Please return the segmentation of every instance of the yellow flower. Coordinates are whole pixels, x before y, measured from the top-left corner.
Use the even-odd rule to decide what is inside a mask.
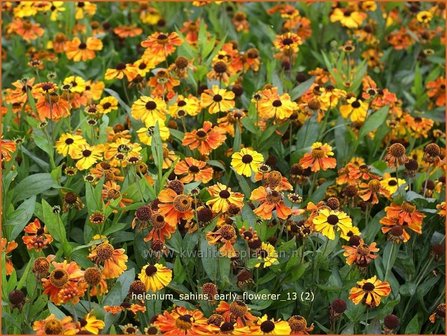
[[[80,170],[84,170],[89,168],[98,161],[102,158],[102,149],[97,146],[91,146],[86,143],[76,147],[73,151],[72,155],[70,155],[73,159],[78,160],[76,163],[76,168]]]
[[[166,267],[158,263],[154,265],[149,264],[143,267],[138,277],[145,285],[147,291],[151,291],[155,292],[167,286],[171,282],[172,278],[172,271]]]
[[[350,232],[356,235],[360,233],[357,227],[353,227],[351,218],[344,212],[340,211],[330,210],[324,207],[319,213],[313,220],[314,225],[316,231],[322,234],[332,240],[335,239],[335,232],[338,231],[343,239],[348,239],[348,233]]]
[[[105,324],[102,320],[98,320],[91,312],[86,315],[84,319],[80,319],[81,331],[88,331],[89,333],[97,335],[101,329],[102,330],[105,326]]]
[[[200,103],[197,97],[190,95],[186,97],[179,95],[175,104],[171,105],[169,108],[169,113],[172,117],[179,118],[184,117],[187,115],[192,116],[196,116],[200,111]]]
[[[426,24],[430,22],[433,17],[433,14],[431,12],[427,11],[420,11],[417,15],[417,21],[421,23],[425,23]]]
[[[355,97],[352,97],[347,100],[348,104],[340,106],[340,112],[343,118],[348,118],[348,117],[354,122],[362,122],[365,120],[368,108],[368,107],[367,103],[366,103],[361,100],[356,99]]]
[[[100,101],[97,107],[98,107],[98,111],[103,114],[106,114],[118,109],[118,101],[115,97],[111,96],[101,99]]]
[[[212,207],[212,211],[215,213],[221,213],[219,212],[225,213],[232,204],[240,208],[244,207],[243,206],[243,201],[244,197],[243,194],[236,192],[232,192],[230,188],[218,182],[217,184],[212,186],[207,189],[210,194],[212,198],[208,200],[206,204]]]
[[[258,256],[258,260],[261,262],[255,265],[256,268],[260,267],[262,263],[264,268],[265,268],[278,263],[278,255],[275,249],[271,244],[262,242],[261,247],[257,252]]]
[[[166,113],[167,109],[166,104],[162,99],[158,98],[152,98],[147,96],[143,96],[133,103],[131,110],[132,115],[134,118],[142,121],[146,124],[150,123],[154,123],[156,120],[160,120],[164,121],[166,118]]]
[[[79,135],[74,135],[67,133],[63,133],[59,138],[55,145],[57,153],[58,153],[64,156],[70,155],[72,157],[75,149],[80,146],[83,145],[87,144],[86,140],[81,136]]]
[[[366,13],[358,12],[347,9],[335,8],[333,12],[330,17],[330,22],[335,22],[339,21],[342,25],[348,28],[358,28],[362,23],[367,16]]]
[[[145,127],[138,129],[137,132],[138,137],[141,142],[147,145],[151,145],[152,141],[152,136],[154,135],[155,129],[155,125],[157,121],[151,120],[151,122],[148,122]],[[167,127],[166,126],[164,122],[160,121],[158,121],[158,123],[160,135],[161,140],[164,141],[168,139],[170,135],[169,128]]]
[[[273,319],[269,319],[267,315],[265,313],[257,322],[257,323],[262,334],[273,335],[290,335],[292,331],[290,326],[288,322],[279,320],[280,321],[276,321]]]
[[[389,195],[392,195],[399,189],[397,188],[407,183],[404,179],[397,179],[393,177],[391,177],[388,173],[388,176],[385,175],[383,180],[380,183],[381,187],[389,192]],[[406,186],[405,189],[408,189],[408,186]]]
[[[208,108],[209,114],[214,114],[220,112],[225,112],[235,107],[235,103],[234,101],[235,95],[232,91],[227,91],[224,89],[220,89],[217,85],[213,85],[212,89],[208,89],[204,91],[201,95],[201,104],[203,108]]]
[[[237,173],[249,177],[254,173],[258,172],[258,167],[263,163],[264,159],[263,155],[255,151],[245,148],[244,148],[239,152],[237,152],[232,155],[231,165],[236,172]]]
[[[84,79],[78,76],[70,76],[66,78],[65,78],[63,82],[64,85],[71,85],[70,89],[70,93],[71,92],[81,93],[84,92],[86,87],[86,83]]]

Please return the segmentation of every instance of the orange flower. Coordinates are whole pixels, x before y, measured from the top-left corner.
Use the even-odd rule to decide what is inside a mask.
[[[233,246],[236,241],[237,236],[235,228],[231,225],[227,224],[221,225],[221,227],[214,231],[211,231],[206,234],[206,238],[211,245],[223,244],[219,250],[222,256],[227,256],[225,257],[232,258],[237,256],[236,251]]]
[[[427,91],[427,95],[433,100],[434,100],[436,105],[439,106],[445,106],[446,100],[446,79],[442,77],[440,77],[436,79],[436,80],[428,82],[426,85]]]
[[[361,199],[366,202],[370,202],[372,204],[378,204],[379,200],[378,199],[378,194],[380,194],[387,197],[389,196],[389,192],[382,186],[379,179],[372,179],[369,181],[360,183],[359,187],[359,191],[358,194]]]
[[[52,262],[54,269],[49,275],[48,277],[41,279],[44,290],[43,292],[49,296],[52,302],[58,305],[70,302],[76,304],[84,294],[87,288],[87,284],[84,280],[84,273],[74,261],[68,263],[66,259],[62,263]]]
[[[377,258],[376,253],[380,250],[376,247],[376,243],[374,242],[369,245],[364,242],[362,238],[358,244],[359,245],[351,246],[342,246],[345,251],[343,254],[346,258],[346,264],[351,265],[354,263],[360,267],[366,267],[372,260]]]
[[[77,36],[71,41],[66,41],[65,51],[67,58],[76,62],[89,60],[94,59],[96,55],[95,51],[102,50],[103,46],[102,41],[94,37],[88,37],[86,42],[82,42]]]
[[[298,109],[298,105],[292,101],[290,96],[286,93],[279,95],[277,87],[272,87],[274,88],[262,90],[260,93],[261,98],[257,104],[259,116],[264,119],[275,118],[279,120],[283,120],[288,118],[292,115],[294,111]]]
[[[212,179],[213,175],[213,169],[205,164],[207,163],[190,157],[188,157],[181,161],[175,166],[174,173],[179,176],[186,175],[181,177],[180,176],[180,181],[184,183],[189,183],[193,181],[199,181],[203,183],[207,183]]]
[[[290,216],[292,212],[290,208],[284,204],[284,198],[282,194],[278,191],[267,188],[261,186],[252,191],[250,198],[250,200],[257,201],[261,203],[254,211],[255,214],[261,218],[267,220],[271,219],[273,211],[276,210],[277,217],[281,219],[286,219]]]
[[[377,275],[369,279],[358,281],[357,286],[351,289],[350,292],[349,298],[353,303],[357,305],[361,302],[372,308],[379,306],[382,298],[388,296],[391,292],[391,288],[388,282],[377,279]]]
[[[250,309],[244,302],[240,301],[235,301],[230,304],[224,301],[221,301],[216,309],[216,313],[221,314],[226,322],[235,321],[238,327],[249,326],[254,326],[257,319],[255,316],[250,313]]]
[[[70,115],[70,104],[64,99],[55,92],[48,95],[39,95],[37,99],[36,106],[39,118],[42,122],[46,119],[55,120],[59,120],[66,117]]]
[[[164,242],[171,237],[172,233],[176,231],[177,227],[176,225],[172,225],[166,222],[165,217],[159,213],[153,213],[151,217],[150,222],[152,224],[152,228],[144,238],[144,242],[158,240]]]
[[[23,103],[27,101],[28,99],[28,92],[32,92],[35,79],[31,77],[31,79],[18,80],[12,83],[13,88],[15,89],[6,89],[6,97],[5,101],[10,104],[19,103]]]
[[[29,223],[24,229],[25,235],[21,238],[28,249],[35,249],[36,251],[40,251],[48,246],[53,240],[52,236],[47,233],[47,228],[42,226],[38,218],[36,218],[33,222]]]
[[[202,128],[186,133],[182,142],[183,146],[189,146],[191,150],[198,148],[198,151],[203,155],[207,155],[213,150],[217,148],[222,145],[226,138],[224,130],[217,126],[213,127],[211,122],[205,121]]]
[[[13,264],[11,260],[11,256],[7,255],[10,253],[15,249],[17,248],[18,244],[14,241],[8,242],[6,238],[1,238],[0,243],[0,252],[5,253],[6,257],[6,263],[5,267],[6,275],[8,276],[12,274],[14,270],[14,268]]]
[[[125,249],[114,249],[112,245],[106,241],[94,247],[93,248],[88,257],[97,264],[103,264],[102,276],[106,279],[111,279],[119,277],[127,268],[126,264],[128,257],[125,253]]]
[[[13,33],[21,36],[24,40],[28,42],[36,39],[44,34],[45,30],[37,23],[33,23],[27,20],[21,19],[16,19],[8,26],[8,33]]]
[[[134,25],[130,25],[126,26],[124,25],[120,25],[122,26],[114,27],[113,32],[121,38],[124,39],[130,37],[135,37],[141,35],[143,31],[142,29]]]
[[[189,310],[181,306],[176,307],[170,312],[166,310],[162,314],[158,314],[157,318],[153,324],[166,336],[191,335],[205,335],[209,333],[207,319],[200,310]]]
[[[191,197],[182,193],[178,193],[172,189],[168,188],[161,191],[157,199],[161,202],[158,205],[159,212],[165,217],[165,221],[172,226],[176,226],[180,221],[181,219],[188,220],[193,218],[192,201]]]
[[[403,231],[404,242],[408,241],[409,236],[405,229],[410,229],[418,234],[422,234],[422,227],[423,219],[426,216],[417,210],[416,206],[408,202],[405,202],[401,205],[393,203],[389,206],[385,208],[386,216],[380,220],[380,223],[386,227],[382,227],[382,232],[386,233],[390,231],[393,227],[397,226],[401,226]]]
[[[173,32],[168,35],[164,33],[156,32],[151,34],[147,39],[141,42],[141,46],[147,49],[143,58],[159,57],[163,56],[165,58],[171,54],[175,51],[176,47],[181,45],[182,41],[177,33]]]
[[[157,97],[161,97],[166,96],[169,100],[175,96],[174,87],[180,85],[180,81],[172,76],[166,69],[159,68],[161,69],[157,69],[155,76],[151,77],[148,84],[152,89],[153,96]]]
[[[16,144],[14,141],[10,140],[0,139],[0,162],[6,161],[6,162],[11,160],[12,159],[12,155],[16,150]]]
[[[324,171],[328,169],[335,168],[336,166],[336,159],[331,157],[335,154],[332,152],[332,148],[329,144],[324,144],[317,142],[312,145],[312,149],[310,153],[306,153],[299,161],[300,165],[305,169],[311,166],[311,171],[316,172],[322,170]]]
[[[77,326],[77,323],[73,321],[71,316],[67,316],[61,319],[56,318],[54,314],[50,314],[48,317],[43,320],[33,322],[33,329],[36,333],[37,336],[41,336],[54,334],[68,336],[76,335],[79,330]]]

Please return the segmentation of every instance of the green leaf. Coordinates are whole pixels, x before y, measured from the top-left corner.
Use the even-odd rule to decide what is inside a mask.
[[[388,115],[389,106],[385,106],[378,110],[379,111],[374,112],[369,116],[359,132],[359,139],[362,139],[364,137],[370,132],[375,130],[384,123]]]
[[[210,245],[206,239],[202,238],[200,244],[201,259],[203,267],[210,280],[217,282],[218,262],[217,257],[219,253],[215,245]]]
[[[46,200],[42,199],[42,208],[43,220],[49,232],[54,238],[57,242],[66,243],[67,241],[66,232],[65,227],[59,215],[54,213],[52,207]]]
[[[8,241],[14,241],[17,237],[23,230],[30,220],[33,214],[35,207],[36,200],[36,196],[32,196],[21,204],[12,214],[10,217],[6,217],[4,225],[7,235]]]
[[[412,319],[407,326],[405,330],[405,334],[419,334],[420,330],[419,314],[416,314]]]
[[[15,195],[13,201],[15,203],[30,197],[36,195],[40,194],[52,188],[58,188],[59,186],[52,178],[51,174],[47,173],[38,173],[26,177],[15,186],[14,191]]]
[[[300,97],[305,94],[315,81],[315,77],[311,77],[311,78],[301,83],[290,92],[291,99],[294,100],[298,99]]]

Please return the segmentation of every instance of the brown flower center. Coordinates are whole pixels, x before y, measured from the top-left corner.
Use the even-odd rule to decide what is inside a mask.
[[[149,277],[150,277],[156,274],[158,270],[157,269],[154,265],[148,265],[145,270],[146,275]]]
[[[44,327],[45,333],[45,334],[52,335],[57,335],[62,333],[63,329],[61,322],[55,319],[53,319],[46,322]]]
[[[50,275],[50,283],[56,287],[60,288],[64,286],[68,281],[68,274],[65,270],[61,269],[57,269],[53,271],[52,271]]]
[[[372,283],[366,282],[362,287],[363,290],[369,292],[373,291],[375,288],[375,287]]]
[[[180,212],[185,212],[191,209],[192,202],[190,197],[186,195],[179,195],[177,196],[176,196],[173,202],[173,205],[176,210]]]
[[[337,215],[332,214],[327,217],[327,222],[331,225],[336,225],[339,221],[339,219]]]

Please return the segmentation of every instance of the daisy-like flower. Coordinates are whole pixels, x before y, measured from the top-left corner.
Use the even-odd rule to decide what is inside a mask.
[[[0,162],[6,161],[7,162],[11,160],[12,158],[12,153],[16,152],[17,145],[15,141],[4,139],[0,139]]]
[[[109,113],[118,109],[118,101],[115,97],[111,96],[107,97],[105,97],[101,99],[97,106],[98,106],[98,109],[99,113],[104,114],[105,114]]]
[[[155,133],[155,125],[158,123],[159,132],[161,140],[164,141],[168,139],[170,135],[170,133],[169,129],[162,120],[156,120],[148,119],[145,126],[137,130],[136,132],[140,141],[145,144],[147,145],[151,145],[153,136]]]
[[[34,23],[24,19],[15,19],[8,27],[8,33],[13,33],[21,36],[24,40],[28,42],[36,39],[40,37],[44,34],[45,30],[38,23]]]
[[[177,306],[171,311],[165,310],[163,314],[159,314],[153,323],[163,334],[167,336],[190,335],[205,335],[209,333],[207,318],[203,314],[200,310],[189,310],[181,306]]]
[[[73,159],[78,160],[76,163],[76,168],[80,170],[85,170],[89,168],[97,162],[102,158],[102,149],[97,146],[91,146],[86,143],[79,145],[75,147],[70,155]]]
[[[175,226],[179,223],[181,219],[186,220],[192,219],[194,214],[192,208],[192,199],[190,196],[180,193],[178,193],[170,188],[168,188],[161,191],[158,196],[159,203],[158,206],[158,211],[165,217],[165,221],[171,225]]]
[[[335,8],[330,17],[330,22],[340,22],[343,26],[351,29],[359,27],[367,17],[366,13],[361,12],[352,10],[348,8],[344,9],[340,8]]]
[[[289,207],[285,205],[284,201],[284,197],[282,193],[269,187],[265,187],[261,186],[252,191],[250,198],[250,200],[260,202],[259,206],[255,209],[254,208],[254,213],[258,216],[263,219],[268,220],[272,218],[273,211],[277,210],[276,211],[278,218],[283,219],[287,219],[291,215],[292,211]]]
[[[65,260],[62,263],[52,262],[54,269],[47,278],[43,278],[41,279],[43,287],[43,293],[48,295],[52,302],[58,305],[70,302],[76,304],[84,294],[87,288],[87,284],[84,280],[84,272],[79,267],[77,263],[73,261],[69,263]]]
[[[204,161],[197,160],[191,157],[188,157],[181,161],[175,166],[174,173],[180,177],[180,181],[184,183],[189,183],[193,181],[199,181],[202,183],[207,183],[212,179],[213,175],[213,169],[207,165]]]
[[[256,264],[255,265],[256,269],[262,265],[264,269],[265,268],[269,267],[278,263],[278,255],[275,249],[271,244],[262,242],[261,246],[257,251],[257,258],[260,262]]]
[[[88,1],[83,1],[81,2],[77,2],[76,7],[75,18],[76,20],[80,20],[84,18],[86,16],[93,16],[96,12],[96,4],[93,3]]]
[[[288,32],[281,35],[277,36],[274,42],[273,42],[276,49],[280,50],[283,55],[292,56],[292,55],[297,53],[300,45],[303,43],[301,38],[300,36],[296,34],[291,32]]]
[[[90,259],[94,262],[99,265],[103,265],[102,275],[106,279],[111,279],[119,277],[127,268],[126,264],[128,257],[125,253],[125,249],[116,249],[107,241],[93,247],[88,257]]]
[[[105,80],[122,79],[126,77],[128,81],[131,81],[137,74],[138,73],[135,67],[131,64],[122,63],[118,63],[115,67],[116,68],[108,68],[105,73],[104,78]]]
[[[218,85],[213,85],[212,89],[206,89],[201,95],[201,104],[202,108],[207,108],[210,114],[214,114],[220,112],[226,112],[235,107],[235,103],[234,101],[235,95],[232,91],[227,91],[224,89],[219,89]]]
[[[219,250],[222,256],[225,256],[231,258],[236,257],[236,251],[233,247],[237,237],[235,228],[231,225],[227,224],[221,225],[221,227],[214,231],[211,231],[206,234],[206,238],[211,245],[219,244],[223,244]]]
[[[172,278],[172,270],[171,270],[163,265],[157,263],[153,265],[149,264],[144,266],[141,271],[138,277],[145,285],[146,291],[150,291],[155,292],[167,286],[171,282]]]
[[[8,242],[6,238],[1,238],[0,241],[0,251],[1,253],[5,253],[6,264],[5,265],[5,274],[9,276],[10,275],[12,274],[14,270],[14,266],[11,259],[10,253],[17,248],[18,244],[14,241],[12,241]]]
[[[377,279],[377,276],[375,276],[366,280],[362,280],[357,282],[357,286],[351,289],[349,295],[349,299],[355,304],[363,303],[369,307],[372,308],[379,306],[383,297],[387,297],[391,292],[391,288],[388,282]]]
[[[346,263],[351,266],[354,262],[358,266],[363,268],[370,264],[373,259],[378,258],[376,254],[380,249],[376,247],[376,243],[374,242],[369,245],[364,242],[362,238],[358,244],[359,245],[349,246],[343,246],[344,252],[343,254],[346,258]]]
[[[173,32],[169,34],[158,32],[154,32],[156,33],[151,34],[147,39],[141,42],[141,46],[148,49],[144,52],[148,57],[143,56],[143,58],[159,57],[163,57],[165,58],[171,54],[176,50],[176,47],[181,45],[182,41],[177,33]]]
[[[394,177],[392,177],[388,174],[384,174],[384,178],[380,183],[381,187],[387,191],[389,195],[393,195],[398,189],[399,187],[404,185],[407,182],[403,179],[399,179]],[[405,186],[405,189],[408,189],[408,186]]]
[[[182,145],[187,146],[192,150],[197,148],[201,155],[209,155],[211,151],[217,148],[223,144],[226,138],[225,130],[217,126],[213,127],[211,122],[205,121],[202,128],[186,133],[182,142]]]
[[[393,203],[389,206],[385,208],[386,216],[379,221],[385,227],[382,227],[382,233],[388,233],[396,227],[402,227],[399,229],[394,229],[400,231],[400,235],[403,235],[403,241],[405,242],[409,240],[409,235],[406,231],[407,228],[419,234],[423,233],[422,232],[422,223],[425,215],[418,211],[417,210],[416,206],[409,202],[405,202],[401,205]]]
[[[122,39],[130,37],[134,37],[138,36],[142,34],[143,30],[135,25],[122,25],[115,27],[112,31]]]
[[[84,318],[80,318],[79,321],[80,330],[86,332],[97,335],[105,326],[105,325],[104,321],[100,320],[98,320],[90,311]]]
[[[244,203],[244,195],[238,192],[234,192],[227,186],[218,182],[212,186],[207,188],[207,189],[211,196],[211,199],[207,201],[207,205],[211,206],[213,213],[225,213],[229,209],[230,205],[237,206],[235,207],[242,208]]]
[[[53,237],[49,234],[47,228],[40,223],[39,219],[36,218],[33,222],[30,223],[24,228],[25,236],[22,237],[23,242],[27,247],[27,249],[35,249],[36,251],[40,251],[48,246],[53,241]]]
[[[242,148],[239,152],[233,153],[231,163],[231,165],[237,174],[246,176],[251,177],[253,173],[257,173],[259,166],[263,163],[264,159],[262,154],[250,149],[246,148]]]
[[[176,231],[177,227],[166,222],[164,216],[159,213],[152,213],[150,220],[151,225],[152,223],[152,228],[144,238],[144,241],[153,241],[157,240],[163,242],[170,238],[172,234]]]
[[[272,88],[263,90],[259,93],[261,97],[257,103],[257,107],[260,118],[265,119],[275,118],[279,120],[284,120],[290,117],[295,110],[298,110],[298,106],[295,102],[291,101],[290,95],[286,93],[279,95],[277,87]]]
[[[392,168],[397,167],[408,162],[408,158],[406,155],[406,148],[400,143],[395,143],[393,144],[387,148],[387,152],[385,156],[384,155],[384,160],[387,162],[388,166]]]
[[[192,116],[196,116],[200,111],[200,102],[198,98],[194,96],[190,95],[187,97],[182,96],[184,95],[179,95],[175,103],[169,107],[169,113],[172,117],[177,118],[181,118],[187,116],[187,115]]]
[[[247,326],[254,327],[257,319],[254,315],[250,313],[250,308],[242,301],[237,300],[230,303],[224,302],[226,301],[221,301],[218,306],[215,310],[217,314],[220,314],[223,318],[225,322],[236,321],[236,327],[242,327]]]
[[[56,318],[54,314],[52,314],[43,320],[33,322],[33,329],[36,333],[37,336],[50,335],[58,335],[71,336],[76,335],[79,330],[74,321],[73,321],[71,316],[67,316],[61,319]]]
[[[334,154],[332,151],[332,147],[328,144],[322,144],[321,142],[317,142],[312,145],[312,149],[310,153],[306,153],[300,160],[299,162],[302,168],[305,169],[310,167],[312,172],[316,172],[321,170],[326,171],[324,170],[335,168],[336,166],[336,159],[332,157]]]
[[[293,315],[287,321],[291,329],[291,335],[308,335],[314,330],[314,326],[313,322],[310,326],[307,326],[307,321],[303,316],[297,315]]]
[[[36,103],[36,107],[38,114],[39,120],[43,121],[46,119],[55,120],[59,120],[66,117],[70,116],[70,105],[67,100],[63,98],[55,92],[45,95],[38,95]]]
[[[143,96],[133,103],[131,110],[132,115],[135,119],[140,120],[147,124],[155,124],[155,121],[159,120],[164,121],[166,118],[167,106],[163,99],[159,98],[152,98],[147,96]]]
[[[342,239],[349,239],[347,235],[350,232],[354,232],[357,228],[352,226],[352,220],[345,212],[341,211],[331,210],[326,208],[322,208],[319,212],[317,216],[313,219],[313,223],[316,231],[321,233],[325,236],[332,240],[335,239],[335,233],[340,232]]]
[[[436,106],[445,106],[446,96],[446,86],[447,82],[445,78],[444,77],[440,77],[433,81],[429,81],[426,85],[428,98],[429,97],[433,100],[435,101]]]
[[[344,105],[341,105],[340,110],[340,112],[343,118],[349,118],[353,122],[364,122],[366,118],[368,108],[368,104],[365,102],[361,100],[354,97],[352,97],[347,100],[348,104]]]
[[[267,315],[265,313],[257,322],[257,326],[259,327],[259,331],[261,335],[290,335],[291,333],[291,328],[288,322],[286,321],[282,321],[280,320],[276,321],[273,319],[269,319]]]
[[[370,202],[372,204],[378,204],[379,200],[378,195],[388,196],[390,195],[388,191],[388,190],[383,187],[381,181],[378,179],[373,179],[375,178],[371,179],[367,182],[363,182],[359,184],[358,196],[364,201],[366,202]]]
[[[77,36],[71,41],[67,41],[65,44],[65,51],[67,58],[76,62],[83,61],[87,61],[96,58],[96,51],[102,50],[103,44],[101,40],[94,37],[88,37],[85,42],[81,41]]]

